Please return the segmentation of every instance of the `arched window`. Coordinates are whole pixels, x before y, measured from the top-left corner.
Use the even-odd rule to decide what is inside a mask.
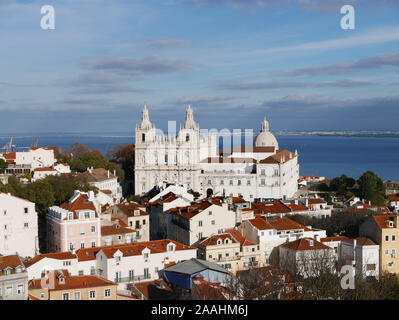
[[[142,133],[142,142],[145,142],[145,133]]]
[[[165,154],[165,162],[167,165],[168,161],[168,154]]]
[[[190,140],[190,136],[187,132],[186,137],[186,142],[189,142]]]

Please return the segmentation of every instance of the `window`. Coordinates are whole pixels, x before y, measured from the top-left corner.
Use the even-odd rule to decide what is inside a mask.
[[[18,285],[17,288],[17,293],[18,295],[22,295],[24,292],[24,285]]]
[[[215,220],[212,220],[211,223],[213,225],[215,225]]]
[[[387,248],[385,251],[385,255],[388,255],[389,254],[389,250]]]
[[[212,184],[211,180],[208,180],[208,185],[211,185]]]
[[[394,249],[392,249],[392,255],[396,255],[396,250]]]
[[[238,180],[238,185],[241,185],[241,180]]]
[[[174,247],[173,245],[168,245],[167,249],[168,247],[168,251],[173,251]]]
[[[188,134],[186,134],[186,142],[189,142],[190,140],[190,135]]]
[[[372,271],[376,269],[376,265],[374,264],[367,264],[366,269],[368,271]]]
[[[393,262],[391,261],[392,262],[388,262],[387,266],[388,264],[388,268],[391,268],[393,266]]]
[[[392,235],[392,241],[395,241],[396,239],[395,235]]]
[[[149,254],[148,253],[144,253],[144,257],[146,260],[149,256]]]
[[[120,262],[121,260],[121,256],[115,256],[115,260],[116,262]]]
[[[80,246],[81,248],[85,248],[85,242],[81,242]]]
[[[93,232],[94,233],[96,229],[95,226],[92,226],[91,228],[91,232]]]
[[[142,224],[145,225],[146,224],[146,220],[143,220]]]
[[[24,209],[24,213],[27,214],[28,214],[28,207],[25,207]]]
[[[385,237],[385,241],[389,241],[389,236],[387,234]]]
[[[224,185],[224,180],[220,180],[220,185]]]
[[[90,213],[89,212],[85,212],[85,219],[89,219],[90,217]]]
[[[247,185],[250,186],[251,185],[251,181],[249,180],[247,180]]]
[[[201,220],[199,221],[198,222],[198,226],[201,227],[203,226],[201,225],[203,225]]]
[[[78,271],[79,276],[83,276],[84,275],[84,271],[83,270],[79,270],[79,273]]]
[[[203,236],[202,237],[202,232],[199,232],[198,235],[199,240],[201,240]]]
[[[69,300],[69,293],[64,293],[63,296],[63,300]]]
[[[230,180],[229,183],[229,185],[233,185],[233,180]]]
[[[28,228],[29,227],[29,223],[24,223],[24,228]]]
[[[140,224],[138,220],[136,220],[136,225],[135,223],[136,226],[135,227],[136,229],[140,228]]]
[[[69,227],[69,235],[72,236],[74,235],[74,227]]]
[[[154,269],[154,273],[157,274],[158,272],[158,267],[155,267]]]
[[[94,239],[91,243],[91,246],[94,247],[96,246],[96,242]]]
[[[261,175],[265,175],[265,169],[262,169],[261,171]]]
[[[208,215],[212,215],[212,211],[209,211]]]
[[[91,299],[95,299],[96,297],[96,292],[97,291],[93,290],[89,292],[89,298]]]
[[[165,154],[165,163],[168,163],[168,156],[169,155]]]
[[[145,142],[145,134],[143,132],[142,137],[142,142]]]
[[[148,268],[144,268],[144,276],[145,278],[149,278],[150,277],[149,270]]]
[[[3,210],[3,215],[6,216],[7,214],[7,210]]]
[[[111,295],[111,289],[105,289],[104,294],[105,297],[110,297]]]
[[[40,298],[42,301],[45,297],[45,294],[43,293],[40,294]]]
[[[82,226],[80,228],[80,233],[81,235],[85,234],[85,228],[86,227]]]
[[[129,270],[129,278],[130,282],[132,280],[134,280],[134,270]]]
[[[80,296],[80,292],[75,292],[74,295],[74,300],[80,300],[81,294]]]
[[[261,185],[265,185],[265,179],[261,179]]]

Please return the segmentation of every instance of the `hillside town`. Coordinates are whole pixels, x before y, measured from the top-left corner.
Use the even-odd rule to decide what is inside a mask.
[[[399,248],[399,188],[393,181],[384,182],[369,170],[357,181],[345,175],[332,179],[300,174],[300,155],[297,151],[281,150],[266,118],[260,123],[260,131],[251,146],[218,149],[217,135],[202,136],[191,106],[187,106],[185,120],[176,135],[159,135],[150,119],[148,107],[144,105],[141,122],[135,126],[135,146],[124,146],[107,159],[100,153],[76,144],[71,152],[61,152],[54,146],[39,147],[35,145],[24,151],[13,151],[12,140],[0,153],[0,300],[246,300],[277,299],[281,300],[360,299],[398,298],[399,282],[395,282],[399,269],[396,259]],[[343,267],[349,267],[353,287],[342,286]],[[387,283],[392,283],[392,293],[380,289]]]

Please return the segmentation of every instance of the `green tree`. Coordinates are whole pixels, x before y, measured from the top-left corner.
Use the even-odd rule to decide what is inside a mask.
[[[381,206],[384,205],[385,193],[385,187],[383,182],[381,178],[377,176],[373,171],[367,171],[359,178],[357,182],[359,186],[358,194],[361,198],[372,202],[373,205]]]
[[[0,173],[4,173],[8,167],[8,163],[5,160],[1,159],[0,160]]]

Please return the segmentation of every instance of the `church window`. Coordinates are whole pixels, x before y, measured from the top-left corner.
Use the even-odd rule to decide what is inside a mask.
[[[167,165],[168,161],[168,154],[165,154],[165,162]]]
[[[224,185],[224,180],[221,180],[220,183],[220,185]]]
[[[238,180],[238,185],[241,185],[241,180]]]
[[[208,180],[208,185],[211,185],[212,184],[211,181],[212,180]]]
[[[233,180],[230,180],[229,183],[229,185],[233,185]]]
[[[190,135],[188,134],[186,134],[186,142],[189,142],[190,140]]]
[[[251,182],[248,178],[247,183],[247,185],[250,186],[251,184]]]
[[[143,133],[142,136],[142,142],[145,142],[145,133]]]

